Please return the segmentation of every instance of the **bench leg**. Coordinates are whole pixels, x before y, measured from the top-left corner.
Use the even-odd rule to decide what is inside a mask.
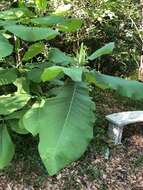
[[[114,124],[110,123],[109,122],[108,134],[109,136],[113,141],[115,145],[121,144],[122,135],[123,131],[123,126],[118,126]]]

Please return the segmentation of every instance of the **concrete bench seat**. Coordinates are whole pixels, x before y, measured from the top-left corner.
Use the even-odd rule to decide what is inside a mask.
[[[128,111],[126,112],[122,112],[111,114],[106,116],[106,118],[109,122],[108,134],[111,139],[113,140],[114,144],[121,144],[122,135],[124,126],[126,126],[126,125],[135,123],[139,122],[143,122],[143,111]]]

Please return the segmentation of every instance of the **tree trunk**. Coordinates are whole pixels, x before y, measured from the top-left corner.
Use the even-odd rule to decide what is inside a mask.
[[[141,54],[140,65],[139,70],[138,79],[143,82],[143,39],[141,43],[142,43],[142,49]],[[140,0],[141,10],[141,28],[143,28],[143,0]]]

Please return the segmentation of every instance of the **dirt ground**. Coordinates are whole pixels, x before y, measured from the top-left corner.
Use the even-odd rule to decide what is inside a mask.
[[[113,146],[109,141],[106,133],[108,125],[107,121],[105,121],[105,115],[108,114],[120,111],[131,110],[140,110],[143,106],[143,102],[137,102],[125,99],[115,94],[110,93],[96,92],[93,95],[96,102],[97,112],[97,120],[94,129],[94,138],[85,154],[80,159],[61,171],[57,176],[49,177],[43,165],[42,164],[37,151],[37,145],[38,141],[30,136],[13,136],[17,139],[16,146],[16,155],[9,167],[0,172],[0,190],[143,190],[143,124],[136,124],[128,126],[124,129],[123,144],[120,146]]]

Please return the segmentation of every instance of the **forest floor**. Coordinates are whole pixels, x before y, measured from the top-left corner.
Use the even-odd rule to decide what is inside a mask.
[[[0,190],[143,190],[143,124],[138,124],[127,126],[124,131],[123,144],[120,146],[114,146],[108,142],[107,134],[106,133],[108,125],[107,121],[105,119],[105,115],[116,112],[122,111],[139,110],[143,108],[143,102],[138,102],[126,99],[110,92],[95,91],[93,97],[96,102],[97,116],[96,126],[94,128],[94,139],[90,144],[85,154],[80,159],[61,171],[57,176],[49,177],[39,157],[37,149],[38,141],[27,135],[22,137],[20,136],[13,136],[13,138],[19,139],[16,143],[16,154],[10,166],[0,172]]]

